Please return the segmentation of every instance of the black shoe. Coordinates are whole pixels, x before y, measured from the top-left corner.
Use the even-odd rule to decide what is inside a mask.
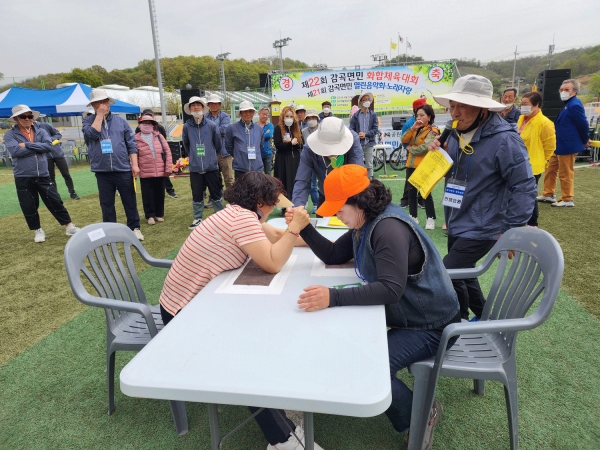
[[[80,200],[80,197],[74,192],[70,194],[70,198],[74,200]]]
[[[424,209],[425,209],[425,205],[424,202],[419,202],[418,205],[419,208]]]
[[[408,203],[406,202],[401,202],[399,206],[402,208],[406,208],[408,207]]]
[[[174,192],[176,191],[170,191],[172,192],[167,192],[167,196],[171,198],[178,198],[178,195]]]

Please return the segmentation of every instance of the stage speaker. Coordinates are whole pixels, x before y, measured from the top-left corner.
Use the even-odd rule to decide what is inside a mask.
[[[571,78],[571,69],[553,69],[540,72],[538,76],[538,91],[542,97],[542,110],[545,116],[554,121],[560,112],[564,105],[564,103],[560,98],[559,89],[564,80]]]
[[[268,73],[260,73],[259,76],[259,87],[262,88],[267,88],[269,83],[268,81],[269,75]]]
[[[205,96],[205,91],[201,89],[181,89],[180,92],[182,106],[188,102],[190,98],[194,96],[203,97]],[[187,114],[183,111],[183,119],[184,123],[193,116]]]
[[[177,160],[181,157],[182,157],[181,150],[182,146],[180,141],[168,141],[168,145],[169,145],[172,156],[173,164],[176,164]]]

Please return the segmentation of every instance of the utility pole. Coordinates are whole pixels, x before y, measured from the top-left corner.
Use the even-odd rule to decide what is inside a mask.
[[[167,121],[166,108],[164,98],[164,92],[162,78],[162,73],[160,59],[160,51],[158,31],[156,20],[156,13],[153,0],[148,0],[150,13],[150,18],[152,31],[153,41],[155,56],[156,68],[159,92],[159,96],[161,107],[161,113],[163,125],[166,129]]]
[[[516,68],[516,59],[518,54],[517,51],[517,45],[515,48],[514,56],[513,73],[512,78],[512,82],[511,87],[514,87],[515,78]]]
[[[274,47],[277,51],[280,62],[280,71],[283,72],[283,64],[282,47],[285,46],[290,45],[287,43],[293,39],[290,38],[285,38],[278,40],[273,43],[273,49]]]
[[[224,62],[227,58],[230,53],[226,52],[227,53],[223,53],[216,56],[216,60],[220,62],[220,73],[221,83],[223,95],[223,102],[225,101],[226,97],[226,84],[224,66]]]

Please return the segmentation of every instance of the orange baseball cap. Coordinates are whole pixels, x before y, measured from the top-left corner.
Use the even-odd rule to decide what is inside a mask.
[[[317,209],[316,214],[323,216],[332,216],[338,212],[344,205],[349,198],[365,190],[370,184],[366,168],[362,166],[353,164],[347,164],[335,169],[325,178],[324,183],[325,202]]]

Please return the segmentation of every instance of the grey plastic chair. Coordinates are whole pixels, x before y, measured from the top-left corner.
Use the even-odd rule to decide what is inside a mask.
[[[549,317],[559,291],[564,269],[563,253],[556,240],[548,233],[540,229],[522,227],[507,231],[494,246],[482,264],[472,269],[459,269],[447,270],[453,280],[478,277],[488,270],[497,259],[497,254],[501,255],[491,289],[480,322],[463,322],[449,325],[444,330],[436,357],[412,364],[408,369],[414,376],[414,390],[408,450],[421,449],[439,376],[474,379],[474,391],[483,396],[485,379],[502,382],[504,386],[510,437],[511,450],[516,450],[518,446],[518,413],[515,344],[518,331],[532,329],[542,324]],[[460,336],[456,342],[448,351],[444,351],[449,340],[454,336]],[[530,308],[541,295],[540,301],[534,311],[526,316]],[[508,250],[516,250],[514,260],[508,259]]]
[[[7,168],[12,168],[12,162],[10,154],[5,144],[0,144],[0,156],[2,160]]]
[[[65,155],[66,162],[67,162],[69,168],[71,166],[72,162],[76,161],[74,152],[75,148],[75,146],[74,141],[68,141],[61,144],[60,144]]]
[[[114,412],[114,385],[115,351],[120,350],[139,351],[163,328],[159,308],[150,305],[147,301],[134,265],[132,248],[136,250],[144,262],[155,267],[170,268],[173,261],[154,258],[150,256],[130,229],[126,225],[115,223],[100,223],[84,227],[69,240],[64,250],[64,258],[67,275],[75,297],[84,304],[104,308],[106,318],[106,345],[109,416]],[[181,435],[187,433],[188,427],[185,403],[180,401],[169,401],[177,432]],[[97,295],[90,294],[83,283],[82,274],[93,289]]]

